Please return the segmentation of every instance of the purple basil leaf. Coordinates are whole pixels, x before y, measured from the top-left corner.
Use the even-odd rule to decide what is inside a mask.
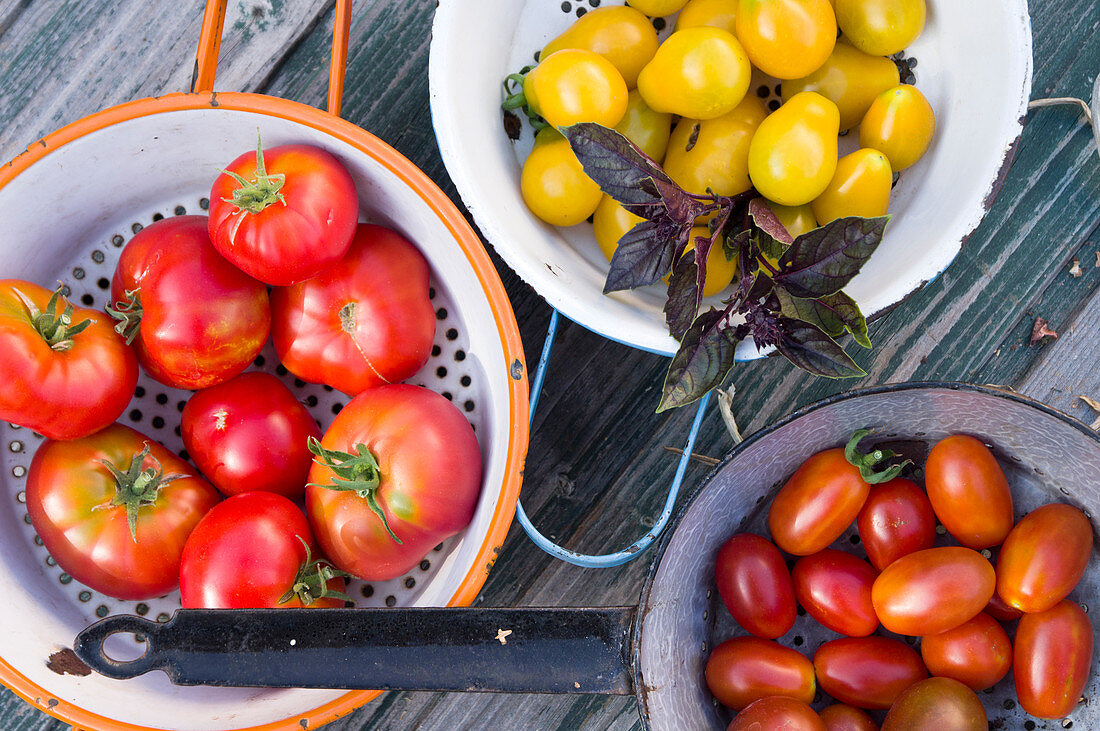
[[[781,288],[776,290],[782,312],[784,316],[810,323],[819,327],[831,337],[836,338],[848,330],[858,344],[865,348],[871,348],[866,321],[855,301],[842,291],[816,299],[805,299],[795,298]]]
[[[861,377],[867,375],[836,342],[817,326],[800,320],[780,316],[781,337],[776,345],[778,351],[794,365],[816,375],[832,378],[844,378]]]
[[[666,184],[675,185],[655,161],[644,153],[627,138],[615,130],[588,122],[560,128],[583,167],[586,174],[596,182],[605,193],[609,195],[629,211],[645,218],[651,218],[659,214],[663,208],[661,193],[653,186],[653,181],[660,181]]]
[[[657,178],[652,178],[650,182],[658,192],[670,218],[676,222],[693,225],[695,220],[700,216],[714,209],[713,205],[706,204],[692,197],[675,183],[670,180],[664,180]]]
[[[694,254],[685,254],[674,264],[669,283],[667,300],[664,307],[665,319],[671,335],[678,341],[682,339],[695,318],[701,303],[701,298],[696,275],[697,265]]]
[[[777,217],[772,209],[763,198],[755,198],[749,202],[748,210],[754,224],[761,230],[782,244],[790,245],[794,239]]]
[[[773,278],[776,284],[787,290],[792,296],[800,298],[816,298],[832,294],[842,289],[858,272],[879,245],[889,216],[873,218],[850,217],[838,219],[798,237],[780,259],[780,272]]]
[[[646,220],[637,224],[620,239],[611,260],[608,274],[604,287],[604,294],[644,286],[658,281],[670,271],[678,253],[682,252],[691,227],[678,224],[663,216],[652,220]]]
[[[665,380],[658,412],[692,403],[723,382],[734,364],[734,355],[740,329],[728,325],[728,312],[712,308],[699,316],[687,330],[671,363]]]

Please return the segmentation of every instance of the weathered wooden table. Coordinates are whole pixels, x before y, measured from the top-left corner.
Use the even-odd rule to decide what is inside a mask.
[[[755,362],[736,368],[734,409],[744,433],[751,433],[803,405],[848,388],[904,380],[956,380],[1008,386],[1091,423],[1097,417],[1078,395],[1100,396],[1100,166],[1091,132],[1078,111],[1068,107],[1032,112],[1010,174],[990,214],[945,273],[888,315],[870,325],[874,351],[853,354],[870,375],[860,382],[835,382],[813,378],[780,361]],[[653,523],[676,465],[664,445],[681,445],[693,411],[653,414],[667,360],[615,344],[567,322],[562,329],[530,445],[523,495],[528,514],[547,534],[582,552],[602,552],[623,547]],[[0,159],[9,160],[42,135],[90,113],[139,97],[185,90],[190,82],[203,0],[0,0]],[[434,2],[427,0],[371,0],[355,7],[343,115],[399,149],[459,201],[436,148],[428,106],[427,61]],[[233,0],[226,24],[217,88],[266,93],[323,107],[334,0]],[[634,699],[629,698],[475,694],[389,693],[328,727],[335,731],[365,728],[632,728],[639,725]],[[649,564],[646,558],[598,573],[554,561],[533,546],[515,525],[479,601],[495,605],[611,605],[635,602]],[[1100,0],[1031,0],[1035,67],[1033,96],[1087,96],[1100,65]],[[547,304],[497,259],[498,269],[510,294],[532,367],[537,360],[550,313]],[[14,731],[66,727],[4,689],[0,694],[0,727]],[[721,457],[732,445],[715,411],[704,425],[695,452]],[[1041,315],[1060,337],[1029,346],[1033,322]],[[694,463],[686,477],[689,487],[709,469]]]

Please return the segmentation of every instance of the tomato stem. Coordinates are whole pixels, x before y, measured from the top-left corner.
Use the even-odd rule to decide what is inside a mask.
[[[328,581],[340,577],[351,579],[351,575],[336,568],[323,559],[312,560],[309,544],[298,534],[294,535],[302,543],[306,555],[305,560],[300,566],[291,587],[276,603],[281,604],[287,603],[297,596],[305,607],[320,599],[330,597],[350,602],[354,601],[346,593],[327,588]]]
[[[114,330],[123,337],[128,345],[132,343],[139,331],[143,313],[139,289],[125,291],[125,300],[121,300],[105,307],[106,312],[117,321]]]
[[[158,498],[160,489],[170,482],[189,476],[185,474],[164,475],[162,465],[150,452],[151,448],[149,442],[145,442],[143,450],[132,458],[125,473],[107,459],[97,460],[114,476],[116,492],[112,500],[96,507],[96,509],[125,506],[128,524],[132,539],[137,544],[136,525],[138,510],[143,506],[154,504]],[[153,465],[143,469],[146,458],[152,461]]]
[[[880,472],[875,472],[879,468],[884,466],[879,463],[900,456],[890,450],[877,448],[865,454],[858,451],[858,444],[863,438],[872,433],[871,429],[863,428],[855,431],[845,447],[845,457],[848,462],[859,469],[862,479],[869,484],[879,484],[895,479],[906,465],[912,464],[912,460],[906,459],[901,462],[888,466]]]
[[[13,290],[20,299],[26,308],[32,325],[47,344],[55,351],[62,352],[70,350],[74,344],[73,337],[88,327],[93,320],[88,318],[75,325],[72,324],[74,306],[66,300],[60,313],[58,313],[58,305],[64,285],[60,285],[53,293],[47,304],[45,311],[41,311],[24,293],[17,289]]]
[[[238,183],[239,187],[233,191],[232,197],[222,199],[236,206],[239,211],[253,214],[257,214],[277,202],[285,204],[285,199],[280,191],[285,183],[285,174],[267,174],[259,130],[256,155],[257,160],[253,180],[249,181],[237,173],[225,170],[220,170]]]
[[[524,112],[533,128],[536,132],[550,125],[539,115],[532,110],[524,92],[524,84],[526,75],[534,66],[526,66],[518,73],[513,73],[508,75],[503,82],[505,98],[501,105],[502,109],[509,111],[520,109]]]
[[[354,491],[360,497],[366,500],[370,509],[379,517],[391,539],[400,545],[402,542],[392,530],[377,498],[381,475],[379,466],[375,457],[363,443],[356,444],[356,454],[324,448],[317,438],[310,436],[307,442],[310,452],[317,457],[314,462],[329,468],[333,473],[333,483],[326,484],[307,483],[307,486],[319,487],[339,491]]]

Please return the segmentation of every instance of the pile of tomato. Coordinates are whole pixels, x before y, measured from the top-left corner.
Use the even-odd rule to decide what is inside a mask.
[[[427,363],[437,322],[429,291],[429,264],[415,245],[393,230],[359,222],[358,192],[349,171],[330,153],[308,145],[285,145],[241,154],[212,182],[208,216],[184,215],[162,219],[136,233],[120,253],[105,312],[75,307],[57,292],[28,281],[0,280],[0,418],[44,435],[26,475],[25,503],[34,529],[57,564],[76,580],[111,597],[134,601],[162,596],[179,586],[184,607],[344,606],[347,577],[384,581],[409,571],[434,546],[465,528],[473,517],[481,486],[481,453],[470,422],[447,398],[425,388],[402,383]],[[116,421],[135,395],[139,369],[167,386],[195,391],[182,409],[179,431],[195,467],[148,436]],[[326,431],[277,377],[248,369],[270,338],[281,365],[303,381],[327,385],[352,397]]]
[[[723,603],[746,635],[729,638],[712,649],[706,668],[706,683],[717,701],[736,712],[729,729],[877,730],[868,710],[887,711],[882,730],[945,729],[986,731],[989,722],[977,693],[996,685],[1012,670],[1017,700],[1024,712],[1039,718],[1062,719],[1077,705],[1091,673],[1093,630],[1085,610],[1069,597],[1087,570],[1093,547],[1093,528],[1085,513],[1066,503],[1046,503],[1015,522],[1010,483],[990,450],[972,435],[952,435],[933,445],[924,467],[925,489],[910,480],[869,469],[882,454],[859,455],[855,445],[866,432],[857,432],[848,446],[813,454],[785,483],[768,508],[769,539],[748,532],[733,535],[716,556],[716,584]],[[840,636],[818,646],[811,657],[777,641],[793,627],[798,607],[825,629]],[[830,547],[854,522],[866,557]],[[838,702],[817,713],[809,706],[819,689]],[[899,637],[920,638],[918,649]],[[936,540],[940,525],[948,540]],[[785,555],[795,557],[790,570]]]
[[[936,123],[932,107],[916,87],[903,83],[892,55],[902,52],[923,30],[926,14],[925,0],[627,0],[627,5],[602,7],[589,11],[540,51],[537,64],[522,78],[522,92],[505,106],[525,105],[541,128],[521,173],[521,191],[530,210],[542,220],[560,226],[578,225],[591,217],[598,246],[609,260],[622,236],[641,220],[604,193],[586,174],[558,128],[586,121],[617,129],[689,193],[733,196],[755,187],[794,237],[840,217],[885,215],[896,173],[915,164],[930,146]],[[708,266],[708,295],[729,284],[736,267],[713,255],[715,267]],[[660,43],[651,18],[677,14],[672,33]],[[783,104],[771,112],[757,91],[772,88],[780,80]],[[838,159],[838,134],[858,136],[859,149]]]

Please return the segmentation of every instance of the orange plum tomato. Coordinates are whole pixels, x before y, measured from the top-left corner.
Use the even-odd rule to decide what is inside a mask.
[[[872,603],[871,592],[877,573],[871,565],[856,556],[834,549],[825,549],[817,553],[797,559],[791,575],[796,599],[809,615],[825,627],[840,634],[855,637],[868,636],[878,628],[879,622]]]
[[[821,718],[807,703],[790,697],[778,695],[762,698],[754,702],[738,713],[728,727],[726,731],[829,731]]]
[[[1002,544],[1014,523],[1012,496],[1004,472],[987,446],[973,436],[959,434],[946,437],[935,444],[930,452],[925,465],[925,482],[926,490],[936,516],[950,534],[963,545],[978,550]]]
[[[953,629],[942,633],[923,637],[921,643],[921,655],[931,675],[954,678],[977,692],[992,687],[1006,675],[1012,664],[1012,646],[1006,630],[991,616],[982,611],[972,619]]]
[[[901,692],[913,684],[928,677],[927,671],[917,652],[900,640],[878,636],[856,638],[842,638],[825,642],[815,653],[813,663],[820,689],[840,702],[863,709],[885,709],[890,707]]]
[[[1013,673],[1017,698],[1022,708],[1032,716],[1051,719],[1062,718],[1071,712],[1080,699],[1091,672],[1094,637],[1093,629],[1088,616],[1079,605],[1068,599],[1064,599],[1053,607],[1043,612],[1023,615],[1018,624],[1014,640]]]
[[[743,636],[726,640],[714,648],[707,661],[705,672],[706,683],[712,694],[724,705],[734,710],[741,710],[756,700],[773,695],[785,695],[809,704],[814,698],[816,687],[813,665],[803,654],[771,640]]]
[[[1012,528],[1004,542],[997,559],[997,594],[1010,606],[1029,613],[1046,611],[1070,594],[1085,574],[1093,549],[1093,529],[1089,520],[1080,509],[1067,504],[1051,503],[1031,511]]]
[[[723,544],[717,555],[715,569],[717,588],[723,603],[740,626],[757,637],[775,640],[793,627],[796,616],[796,603],[791,577],[782,555],[774,544],[755,534],[741,533],[734,535]]]

